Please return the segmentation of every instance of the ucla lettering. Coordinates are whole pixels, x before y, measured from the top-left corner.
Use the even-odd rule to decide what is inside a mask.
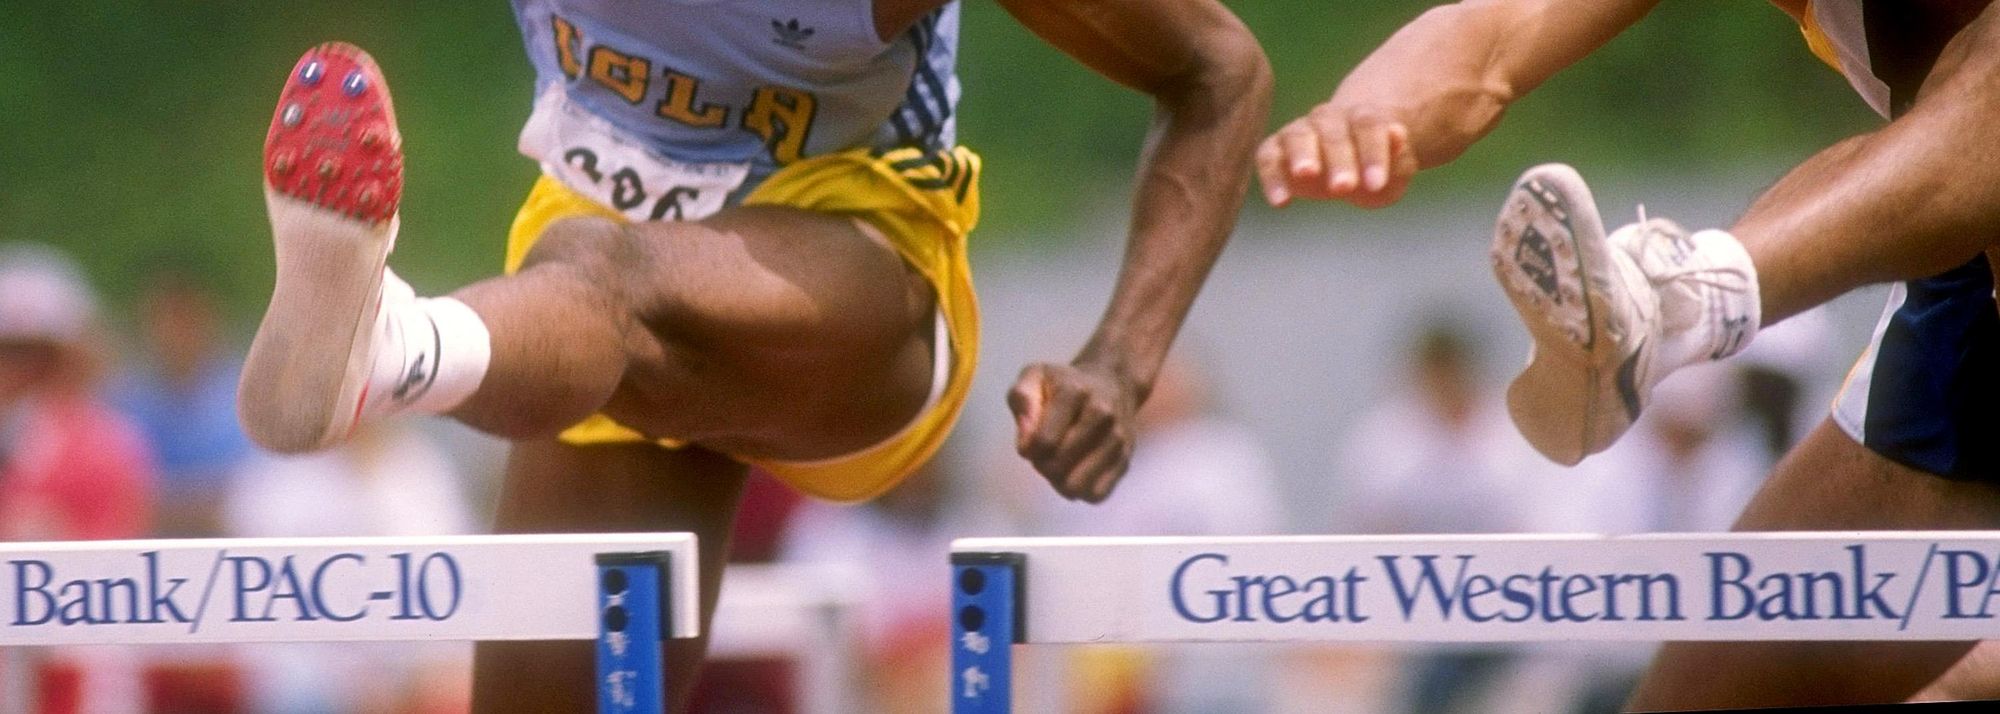
[[[694,77],[670,70],[663,73],[667,81],[665,96],[656,106],[656,113],[660,116],[696,128],[713,128],[723,126],[728,116],[725,108],[698,101],[696,96],[701,82]]]
[[[560,16],[553,16],[552,21],[553,39],[559,65],[564,74],[571,79],[575,79],[581,74],[582,68],[579,60],[580,50],[580,39],[576,26]]]
[[[648,92],[651,63],[644,58],[625,54],[607,46],[599,45],[592,48],[589,55],[589,72],[592,79],[625,99],[628,103],[639,104]]]
[[[817,107],[817,98],[808,91],[788,88],[764,86],[756,90],[751,105],[744,115],[742,125],[762,138],[773,160],[780,165],[792,163],[801,157]]]
[[[573,22],[559,16],[552,18],[550,37],[560,70],[571,82],[590,82],[635,106],[654,96],[653,115],[662,120],[693,129],[727,129],[731,115],[741,116],[736,128],[757,136],[774,162],[783,166],[803,157],[820,100],[811,91],[781,86],[756,86],[746,96],[704,96],[704,78],[665,67],[663,62],[607,44],[590,42]],[[643,201],[644,187],[627,185],[627,194]],[[667,212],[669,204],[662,203],[655,213]],[[574,163],[576,157],[564,157]]]

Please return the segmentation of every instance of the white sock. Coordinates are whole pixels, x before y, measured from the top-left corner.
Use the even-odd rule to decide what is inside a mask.
[[[376,320],[377,340],[363,417],[386,415],[408,410],[439,415],[457,407],[477,390],[489,365],[491,353],[490,334],[480,317],[469,306],[453,298],[417,298],[409,285],[385,269],[382,301]]]
[[[1721,360],[1745,349],[1761,326],[1761,304],[1756,270],[1741,242],[1727,231],[1713,229],[1696,232],[1687,238],[1692,249],[1680,255],[1676,265],[1665,269],[1679,275],[1659,284],[1663,330],[1660,358],[1669,369],[1704,361]],[[1652,277],[1662,273],[1648,269]]]

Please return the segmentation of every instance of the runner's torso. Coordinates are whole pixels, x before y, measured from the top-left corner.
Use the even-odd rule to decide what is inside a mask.
[[[1992,0],[1773,0],[1799,20],[1814,53],[1848,77],[1850,83],[1875,110],[1885,116],[1898,115],[1907,108],[1946,43],[1984,9]]]
[[[697,217],[739,200],[772,172],[802,158],[857,147],[947,147],[955,143],[957,3],[951,2],[885,43],[878,35],[873,0],[514,0],[514,7],[537,78],[537,102],[519,148],[559,180],[638,219]]]

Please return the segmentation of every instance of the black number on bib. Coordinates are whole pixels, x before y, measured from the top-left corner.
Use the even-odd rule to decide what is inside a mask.
[[[642,204],[647,198],[643,184],[636,171],[627,166],[612,175],[613,183],[611,197],[613,207],[621,211],[632,209]]]
[[[650,220],[684,220],[684,209],[681,203],[683,199],[692,200],[699,200],[701,193],[699,189],[684,187],[674,187],[665,193],[656,204],[650,216]]]
[[[602,173],[597,169],[598,157],[594,152],[585,148],[574,148],[564,153],[565,162],[575,166],[589,176],[593,183],[601,181],[603,177]]]

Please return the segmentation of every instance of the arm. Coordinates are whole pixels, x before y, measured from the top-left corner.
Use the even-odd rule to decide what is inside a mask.
[[[1276,207],[1288,204],[1293,197],[1346,200],[1369,209],[1398,201],[1416,170],[1446,164],[1491,130],[1507,106],[1559,71],[1583,58],[1646,15],[1660,0],[1467,0],[1429,10],[1393,35],[1342,82],[1331,99],[1279,130],[1258,148],[1257,167],[1267,200]]]
[[[1268,114],[1273,78],[1260,46],[1240,21],[1214,0],[1001,0],[1000,4],[1037,35],[1107,77],[1153,96],[1158,108],[1141,159],[1129,241],[1114,294],[1092,337],[1069,365],[1033,364],[1024,369],[1008,400],[1017,420],[1017,449],[1067,498],[1101,502],[1124,472],[1131,453],[1134,413],[1147,395],[1163,359],[1233,225],[1249,180],[1249,157]]]

